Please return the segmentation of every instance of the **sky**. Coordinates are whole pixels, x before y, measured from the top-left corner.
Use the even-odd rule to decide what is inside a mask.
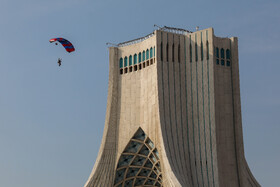
[[[168,26],[194,30],[197,25],[201,29],[213,27],[216,36],[225,37],[237,36],[239,40],[239,57],[242,112],[244,143],[246,159],[253,174],[261,185],[267,187],[278,187],[280,175],[280,124],[279,120],[280,108],[280,76],[279,72],[280,66],[278,55],[280,51],[279,43],[280,39],[280,0],[237,0],[233,1],[217,0],[208,1],[204,0],[193,1],[185,0],[143,0],[139,1],[131,0],[24,0],[0,0],[0,151],[0,187],[72,187],[83,186],[89,176],[97,156],[102,137],[106,112],[108,77],[108,49],[105,42],[119,43],[147,35],[155,29],[152,25]],[[64,37],[68,39],[74,44],[76,51],[70,54],[64,51],[62,46],[48,43],[50,39],[55,37]],[[58,67],[57,58],[62,58],[62,66]]]

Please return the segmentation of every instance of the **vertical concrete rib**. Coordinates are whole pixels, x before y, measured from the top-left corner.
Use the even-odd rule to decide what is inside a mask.
[[[183,91],[182,87],[181,64],[183,62],[182,57],[181,59],[183,53],[178,51],[182,49],[181,43],[181,39],[180,34],[177,38],[179,39],[173,43],[177,44],[175,46],[176,52],[174,55],[175,60],[174,61],[176,68],[176,73],[174,70],[174,74],[176,74],[177,81],[175,81],[177,84],[177,88],[180,89],[174,93],[177,93],[179,96],[176,95],[177,99],[178,114],[177,118],[179,122],[178,122],[180,125],[180,129],[178,135],[178,142],[181,142],[179,147],[180,153],[182,159],[181,162],[181,166],[184,172],[182,174],[184,175],[181,177],[188,176],[185,178],[186,182],[185,186],[190,186],[190,181],[191,181],[190,177],[190,173],[188,167],[186,167],[186,161],[190,159],[186,158],[185,140],[183,134],[185,128],[184,127],[182,113],[182,106],[184,103],[182,99],[182,89]],[[176,80],[175,77],[174,80]],[[179,139],[180,137],[180,141]]]
[[[187,36],[184,36],[184,57],[185,69],[184,67],[185,75],[185,93],[185,108],[186,112],[185,114],[186,118],[185,122],[186,121],[187,138],[187,144],[188,156],[189,164],[191,179],[192,186],[194,186],[193,174],[191,173],[193,172],[191,160],[190,149],[189,125],[189,121],[188,114],[189,116],[188,103],[188,92],[187,87],[188,89],[187,82],[187,53],[186,42]]]
[[[210,144],[211,160],[212,175],[213,179],[213,187],[215,187],[215,180],[214,173],[213,158],[212,141],[212,129],[211,124],[212,126],[211,121],[211,107],[210,103],[211,105],[210,97],[211,99],[210,94],[210,84],[209,77],[210,79],[209,72],[209,59],[207,59],[207,74],[208,78],[207,76],[208,82],[208,106],[209,112],[208,110],[209,116],[209,126],[210,140]],[[208,41],[208,31],[206,31],[206,36]],[[215,58],[213,57],[212,57],[213,59]]]
[[[168,134],[172,137],[170,138],[172,145],[172,149],[170,150],[172,155],[175,159],[175,160],[172,167],[178,176],[179,171],[178,158],[178,154],[175,153],[179,152],[176,150],[177,146],[175,146],[175,142],[173,138],[174,137],[175,139],[176,135],[175,130],[176,127],[173,126],[173,121],[175,121],[174,119],[172,122],[172,106],[171,101],[172,95],[170,87],[171,87],[170,82],[170,74],[171,71],[170,70],[172,66],[171,62],[169,56],[170,58],[169,52],[170,48],[169,47],[167,51],[166,49],[167,54],[166,55],[167,76],[167,81],[168,99],[168,103],[166,107],[168,107],[168,112],[167,116],[169,120],[168,121],[170,129],[169,133]],[[170,44],[169,42],[168,33],[167,34],[167,42],[166,46]]]
[[[199,164],[201,172],[201,178],[202,186],[204,187],[204,177],[203,172],[202,161],[201,138],[200,134],[201,136],[200,119],[200,107],[199,98],[200,88],[199,84],[200,82],[198,76],[199,78],[199,74],[198,67],[200,63],[199,56],[200,53],[198,53],[197,34],[195,34],[195,42],[196,50],[195,48],[196,54],[196,87],[196,96],[197,104],[196,102],[197,108],[197,122],[198,130],[199,148]]]
[[[164,79],[164,64],[165,64],[163,59],[160,60],[162,61],[157,61],[161,64],[157,66],[161,66],[161,71],[162,93],[162,102],[163,108],[162,106],[163,111],[163,115],[161,115],[159,116],[164,118],[163,119],[164,125],[163,123],[164,129],[163,129],[165,137],[164,140],[165,144],[167,147],[166,152],[169,159],[170,157],[171,166],[174,165],[173,157],[172,156],[170,150],[170,145],[171,141],[169,137],[169,135],[170,129],[167,128],[166,109],[166,102],[165,95],[166,95]],[[164,40],[163,42],[163,34],[164,33],[160,32],[161,36],[161,49],[160,56],[165,54],[161,54],[163,53]]]
[[[208,55],[206,54],[207,52],[204,47],[203,49],[201,46],[202,53],[207,55],[203,55],[205,56],[201,58],[202,60],[201,70],[202,82],[202,98],[203,114],[203,122],[204,130],[203,128],[204,134],[204,145],[205,151],[204,149],[205,155],[205,161],[203,161],[207,163],[207,147],[206,136],[206,132],[205,115],[205,104],[204,100],[205,96],[204,89],[204,73],[205,58],[206,56],[206,60]],[[208,168],[208,164],[206,164],[205,167],[206,167],[207,177],[207,181],[208,187],[210,187],[209,176]],[[202,33],[204,32],[201,32],[201,41],[202,45],[204,43],[203,40]]]
[[[179,67],[180,63],[178,63],[178,55],[174,52],[178,50],[177,49],[178,44],[177,37],[174,40],[174,33],[173,35],[172,54],[172,61],[171,59],[173,66],[173,71],[174,99],[174,105],[175,105],[174,109],[176,126],[177,140],[178,150],[179,150],[178,154],[180,159],[179,161],[179,165],[181,169],[180,176],[184,182],[182,185],[187,186],[188,182],[188,175],[186,172],[186,168],[184,168],[185,156],[183,153],[184,152],[182,140],[181,141],[182,133],[182,127],[180,105],[181,107],[181,86],[180,71]]]
[[[195,129],[194,112],[194,107],[193,90],[193,67],[192,67],[195,62],[194,61],[195,60],[192,60],[193,62],[190,63],[190,73],[191,81],[190,79],[191,85],[191,89],[190,87],[191,93],[191,113],[192,123],[193,133],[192,131],[193,135],[192,134],[193,138],[193,152],[194,156],[195,170],[197,182],[197,186],[199,187],[200,186],[199,184],[198,173],[197,169],[198,169],[197,165],[196,150],[196,137],[198,137],[194,134],[196,134],[195,131],[196,127]],[[190,35],[190,40],[191,44],[190,48],[192,48],[193,45],[192,44],[191,36]],[[192,55],[192,56],[196,56],[194,55],[193,54],[194,54],[194,50],[192,50]]]

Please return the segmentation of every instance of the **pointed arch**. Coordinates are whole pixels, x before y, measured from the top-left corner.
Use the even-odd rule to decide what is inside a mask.
[[[131,139],[121,155],[118,162],[116,171],[115,176],[114,187],[150,186],[157,186],[162,187],[162,180],[161,167],[159,158],[159,154],[154,144],[140,127]]]

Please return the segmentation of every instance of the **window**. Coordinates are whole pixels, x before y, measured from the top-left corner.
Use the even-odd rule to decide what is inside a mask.
[[[178,46],[178,62],[180,62],[180,43]]]
[[[201,61],[203,61],[203,43],[201,41]]]
[[[174,62],[174,44],[173,42],[172,49],[172,62]]]
[[[225,61],[223,60],[221,60],[221,65],[224,66],[225,65]]]
[[[142,54],[143,58],[143,61],[145,61],[146,54],[144,50],[143,52],[143,56]]]
[[[216,59],[216,64],[219,65],[219,59]]]
[[[227,66],[230,66],[230,61],[227,61]]]
[[[127,67],[128,64],[127,59],[127,55],[124,59],[124,67]]]
[[[221,52],[221,58],[224,59],[225,54],[224,53],[224,49],[222,47]]]
[[[119,64],[120,68],[123,68],[123,58],[120,58]]]
[[[220,48],[216,47],[216,58],[219,58],[219,49]]]
[[[151,46],[150,51],[150,58],[154,57],[153,56],[153,48]]]
[[[192,62],[192,45],[190,43],[190,62]]]
[[[168,43],[167,42],[166,49],[166,59],[167,63],[169,59],[169,53],[168,55],[169,47]]]
[[[207,61],[209,58],[209,44],[208,39],[206,43],[207,57]]]
[[[155,57],[155,48],[154,46],[153,53],[153,57]]]
[[[198,54],[197,47],[197,43],[195,41],[195,60],[198,61]]]
[[[137,64],[137,54],[134,54],[134,64]]]
[[[163,61],[163,45],[161,41],[161,50],[160,48],[161,52],[161,61]]]
[[[230,50],[228,48],[226,51],[226,59],[230,59]]]
[[[130,55],[129,58],[129,66],[133,65],[132,64],[132,55]]]
[[[138,63],[141,63],[141,51],[138,55]]]

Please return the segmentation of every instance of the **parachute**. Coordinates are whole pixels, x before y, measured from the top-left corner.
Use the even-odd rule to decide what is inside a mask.
[[[49,42],[52,43],[57,41],[61,43],[67,52],[71,53],[71,52],[75,51],[75,49],[71,42],[70,42],[67,40],[63,38],[52,38],[54,39],[50,39]]]

